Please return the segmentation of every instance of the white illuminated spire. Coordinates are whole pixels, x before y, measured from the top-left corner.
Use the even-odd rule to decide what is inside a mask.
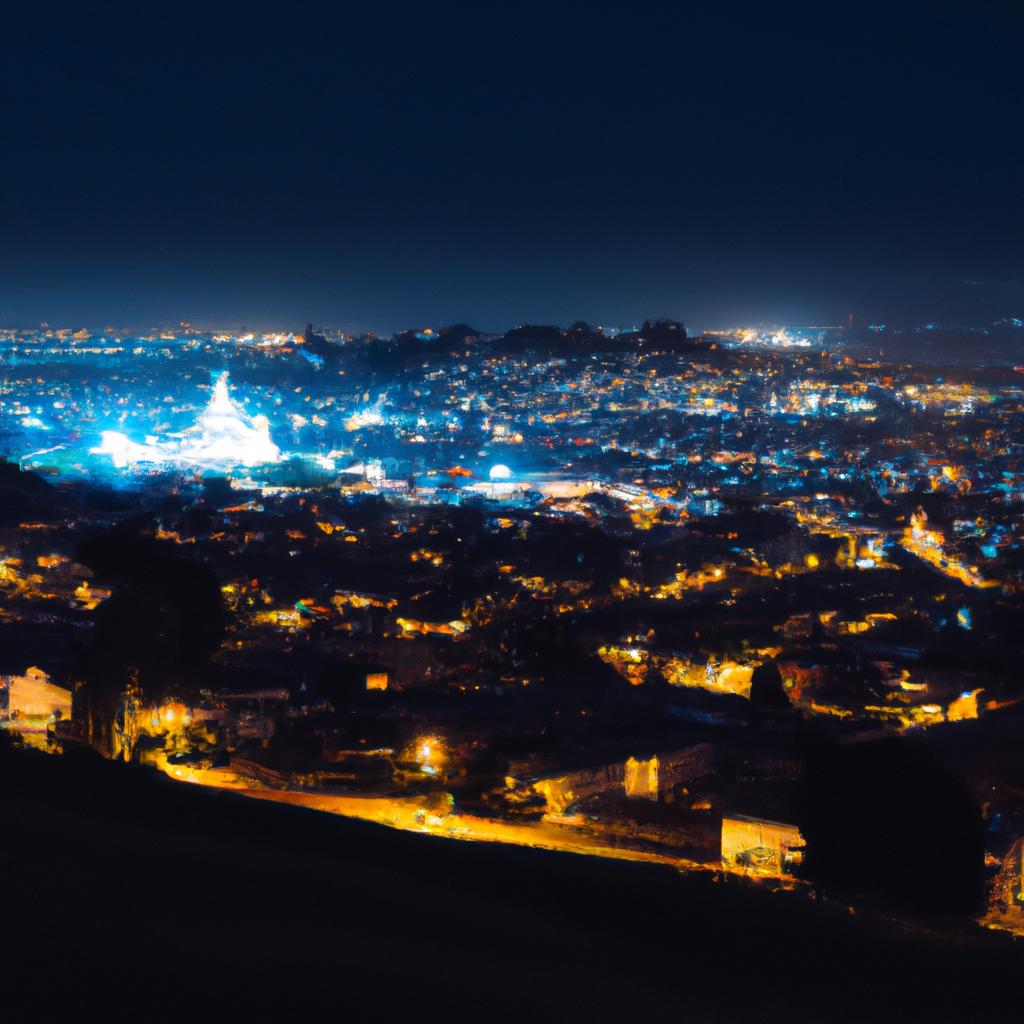
[[[91,453],[110,456],[117,468],[143,463],[157,465],[189,465],[223,469],[239,466],[249,467],[279,461],[280,450],[270,437],[269,422],[263,415],[249,417],[231,397],[228,386],[228,375],[226,371],[216,379],[210,400],[198,418],[195,425],[179,435],[163,440],[148,437],[145,444],[138,444],[117,431],[103,431],[101,446],[91,449]]]

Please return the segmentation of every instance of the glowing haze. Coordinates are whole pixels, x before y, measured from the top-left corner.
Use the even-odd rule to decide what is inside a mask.
[[[164,439],[147,435],[144,443],[135,442],[119,431],[102,431],[100,445],[89,450],[93,454],[109,456],[117,469],[124,469],[138,465],[161,466],[192,466],[221,469],[243,466],[248,467],[277,462],[281,452],[270,436],[269,422],[264,415],[249,416],[231,397],[228,388],[228,375],[225,371],[216,380],[211,398],[192,428]]]

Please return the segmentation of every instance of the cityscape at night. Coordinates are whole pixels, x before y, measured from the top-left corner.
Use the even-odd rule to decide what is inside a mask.
[[[12,16],[3,78],[8,125],[0,257],[0,767],[8,800],[3,848],[6,1003],[43,1020],[85,1013],[118,1019],[511,1019],[748,1021],[1013,1020],[1024,930],[1024,301],[1015,69],[1022,14],[1015,5],[900,4],[848,18],[818,10],[720,20],[713,12],[587,8],[512,13],[331,8],[133,11],[100,2],[44,25],[32,10]],[[45,70],[27,44],[48,39]]]

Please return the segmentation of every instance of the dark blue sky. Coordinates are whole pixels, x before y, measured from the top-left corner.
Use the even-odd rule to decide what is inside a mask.
[[[462,319],[491,330],[522,321],[628,323],[648,315],[673,315],[699,328],[750,320],[837,322],[851,309],[868,318],[985,318],[1024,312],[1021,7],[1011,2],[768,5],[547,3],[203,4],[36,3],[5,11],[0,50],[0,323],[135,324],[184,318],[227,325],[299,326],[306,321],[379,330]]]

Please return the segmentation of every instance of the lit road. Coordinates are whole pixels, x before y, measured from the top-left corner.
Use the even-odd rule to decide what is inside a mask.
[[[573,819],[544,818],[540,821],[517,823],[452,812],[441,818],[413,798],[356,796],[255,787],[252,780],[225,769],[197,769],[183,766],[163,765],[163,771],[177,780],[235,791],[251,798],[273,801],[364,820],[403,830],[460,840],[501,843],[623,860],[666,864],[689,871],[718,869],[719,865],[702,863],[677,855],[638,849],[616,844],[615,839],[589,833],[573,827]]]

